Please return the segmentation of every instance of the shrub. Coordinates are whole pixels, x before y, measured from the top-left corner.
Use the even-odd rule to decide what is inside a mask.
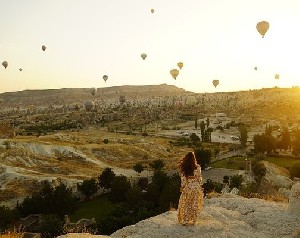
[[[235,174],[237,175],[230,176],[230,188],[235,188],[233,187],[240,188],[243,181],[243,176],[241,175]]]
[[[291,169],[290,173],[292,178],[296,177],[300,178],[300,165],[295,165],[291,167]]]
[[[109,140],[107,138],[103,140],[104,144],[108,144],[109,142]]]

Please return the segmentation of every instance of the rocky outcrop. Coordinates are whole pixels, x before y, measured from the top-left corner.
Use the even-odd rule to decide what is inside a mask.
[[[111,237],[119,238],[124,237],[138,238],[145,237],[171,237],[169,238],[182,237],[231,237],[265,238],[272,237],[293,237],[296,233],[300,226],[300,216],[295,214],[291,214],[287,212],[287,204],[270,202],[259,199],[248,199],[233,195],[223,195],[220,197],[206,200],[201,219],[197,225],[185,227],[178,224],[176,211],[171,211],[138,223],[132,226],[126,227],[112,234]]]
[[[265,180],[269,182],[275,187],[279,188],[283,188],[290,189],[293,183],[293,181],[287,177],[289,176],[289,175],[287,170],[281,167],[279,167],[273,164],[266,161],[262,161],[266,169],[266,173],[264,177]]]
[[[298,183],[294,184],[291,190],[289,198],[289,202],[288,211],[293,214],[298,214],[299,217],[300,215],[300,182],[296,182]]]
[[[143,237],[152,238],[192,238],[196,237],[207,238],[212,237],[225,238],[237,238],[241,237],[254,238],[292,238],[297,237],[300,227],[300,213],[290,213],[288,207],[290,206],[286,203],[282,203],[270,202],[260,199],[253,198],[249,199],[241,197],[237,195],[225,194],[216,198],[206,199],[202,213],[197,225],[193,226],[183,226],[177,223],[177,211],[170,211],[148,219],[141,221],[134,225],[128,226],[113,233],[110,237],[117,238],[145,238]],[[70,238],[75,238],[79,236],[67,236]],[[91,235],[82,237],[95,237]]]

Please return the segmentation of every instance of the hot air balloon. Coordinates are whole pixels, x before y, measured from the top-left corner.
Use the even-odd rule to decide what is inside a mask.
[[[217,85],[218,87],[219,81],[219,80],[213,80],[212,82],[216,89]]]
[[[93,101],[89,100],[85,102],[84,105],[86,110],[89,111],[93,110],[95,107],[95,103]]]
[[[43,52],[44,51],[45,51],[47,47],[44,45],[42,47]]]
[[[8,65],[8,62],[7,61],[3,61],[2,64],[4,67],[6,69]]]
[[[141,56],[143,60],[145,60],[147,56],[147,54],[143,53],[142,52]]]
[[[104,75],[103,78],[105,82],[107,81],[108,77],[107,75]]]
[[[170,73],[175,80],[176,80],[176,79],[179,74],[179,70],[177,69],[173,69],[169,71],[171,72]]]
[[[97,91],[97,89],[96,88],[93,88],[91,89],[91,93],[94,97]]]
[[[154,9],[151,9],[151,13],[153,14],[154,13]]]
[[[181,70],[183,66],[183,62],[178,62],[177,65]]]
[[[257,67],[254,67],[254,70],[257,70]]]
[[[275,79],[278,80],[280,76],[279,74],[275,74]]]
[[[257,31],[262,35],[262,38],[264,38],[264,36],[268,30],[269,28],[269,23],[266,21],[260,21],[262,22],[258,22],[256,26]]]

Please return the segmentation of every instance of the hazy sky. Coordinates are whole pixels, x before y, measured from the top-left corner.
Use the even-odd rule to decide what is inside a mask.
[[[172,84],[194,92],[233,91],[266,87],[288,87],[300,85],[300,0],[122,0],[0,0],[0,62],[8,61],[8,68],[0,67],[0,92],[34,89],[81,87],[106,87],[120,85]],[[270,28],[264,39],[256,30],[256,23],[263,20],[270,22]],[[170,71],[180,60],[185,64],[176,81],[170,76]],[[212,84],[212,79],[219,79],[220,83],[216,89]],[[145,53],[149,56],[145,61],[141,59],[141,53]],[[104,74],[110,76],[105,84],[102,78]],[[273,79],[276,73],[280,74],[280,80]],[[47,50],[43,52],[41,46],[46,44]],[[156,12],[151,14],[152,7]],[[23,72],[19,72],[19,68],[23,68]],[[255,65],[259,70],[254,70]]]

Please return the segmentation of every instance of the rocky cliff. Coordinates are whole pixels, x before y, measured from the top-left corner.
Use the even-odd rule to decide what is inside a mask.
[[[109,237],[120,238],[126,237],[129,238],[159,238],[164,237],[177,238],[202,237],[200,238],[216,237],[220,238],[224,237],[237,238],[241,237],[254,238],[266,238],[270,237],[283,238],[291,238],[300,237],[300,216],[297,209],[300,205],[300,197],[295,196],[299,195],[300,183],[297,183],[292,190],[294,190],[292,203],[283,203],[269,202],[264,200],[255,198],[248,199],[236,195],[226,194],[216,198],[206,199],[202,213],[201,218],[196,226],[183,226],[177,223],[177,211],[170,211],[148,219],[141,221],[137,224],[126,227],[115,232]],[[70,234],[61,237],[75,238],[77,234]],[[94,237],[86,234],[84,237]]]

